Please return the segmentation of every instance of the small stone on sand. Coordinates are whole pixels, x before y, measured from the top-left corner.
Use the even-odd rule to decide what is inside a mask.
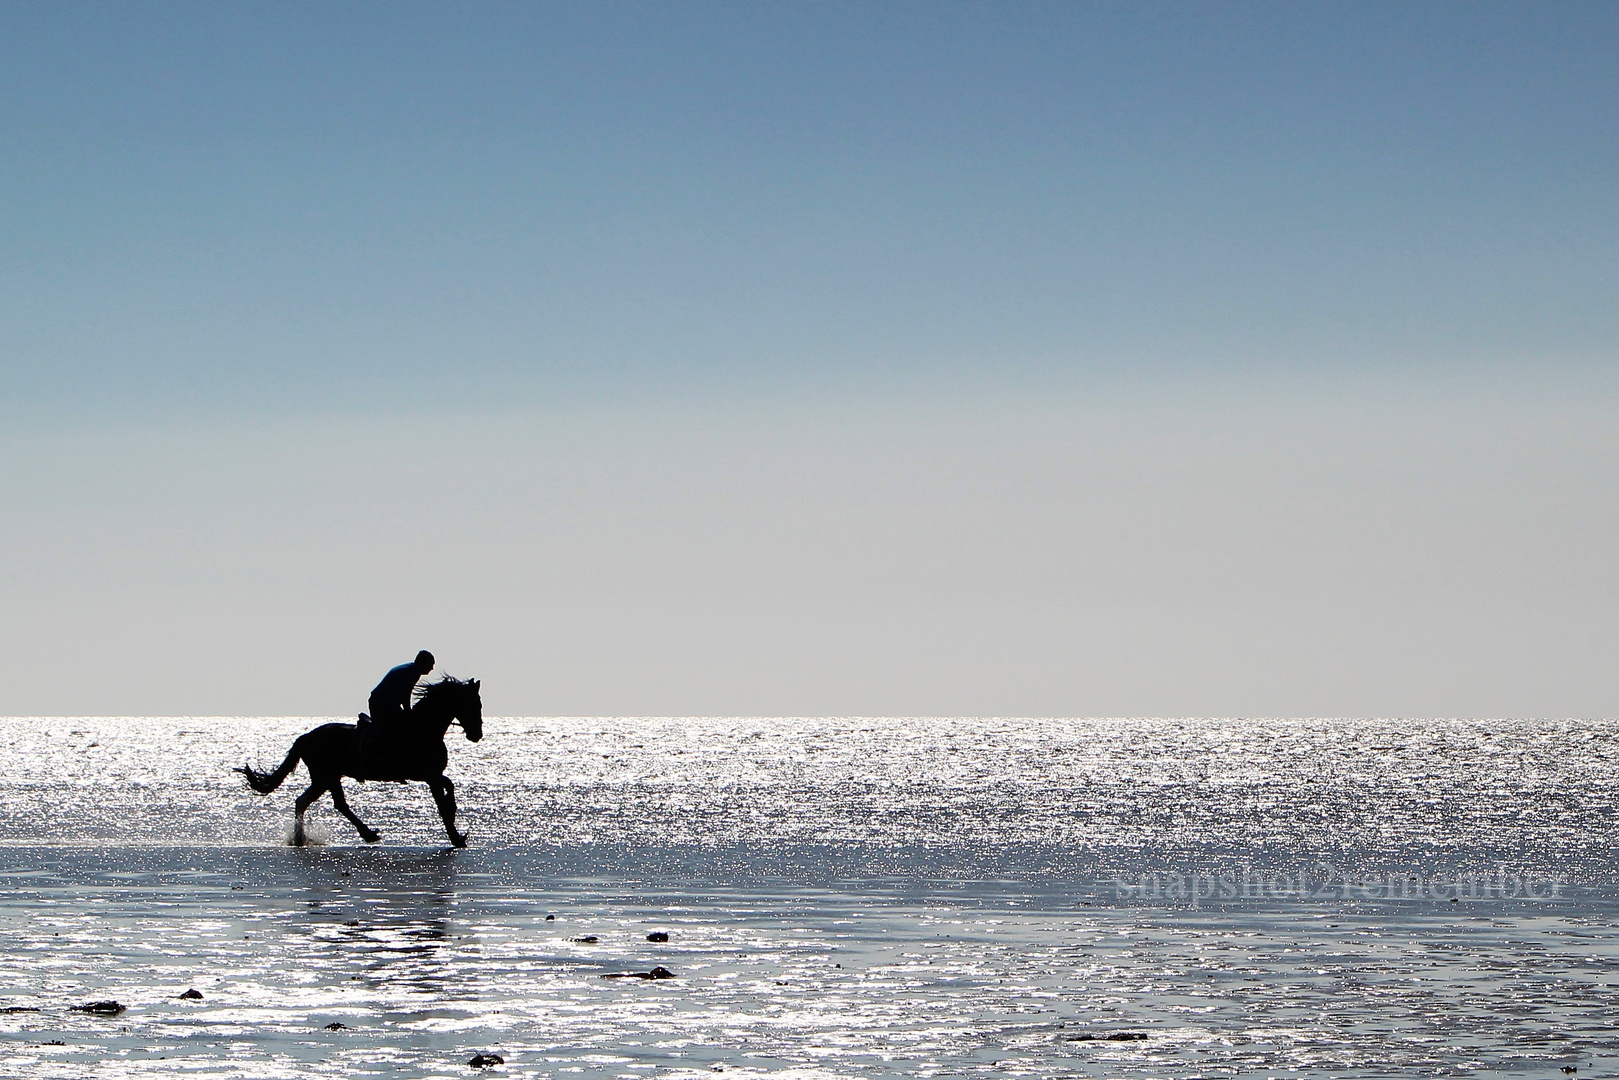
[[[106,1016],[116,1016],[124,1012],[127,1007],[116,1001],[110,1000],[87,1003],[70,1007],[70,1011],[80,1012]]]
[[[477,1053],[468,1062],[468,1066],[476,1068],[485,1068],[504,1064],[504,1058],[497,1054],[487,1053]]]
[[[342,1023],[333,1021],[324,1026],[324,1029],[331,1031],[346,1030],[348,1026]]]
[[[594,935],[587,935],[570,940],[576,943],[597,943],[599,940],[598,936]]]
[[[202,1000],[203,994],[194,988],[191,988],[179,995],[179,999],[190,1000]]]
[[[646,940],[649,942],[659,943],[668,942],[670,939],[668,932],[658,931],[647,934]]]

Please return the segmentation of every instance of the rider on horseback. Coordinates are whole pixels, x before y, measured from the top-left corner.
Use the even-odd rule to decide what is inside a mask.
[[[390,747],[400,736],[410,709],[411,696],[419,679],[433,670],[436,661],[430,652],[421,650],[414,661],[391,668],[371,693],[369,700],[369,724],[363,715],[360,726],[360,752],[363,757],[375,757],[379,751]]]
[[[276,790],[302,763],[308,770],[311,785],[297,798],[293,844],[306,843],[305,819],[306,810],[322,795],[329,793],[336,809],[353,824],[366,843],[376,842],[381,837],[355,814],[344,796],[342,779],[425,782],[431,790],[452,845],[465,846],[467,836],[456,827],[455,785],[444,772],[449,759],[443,736],[451,725],[459,723],[469,743],[483,739],[482,705],[479,680],[459,680],[447,676],[421,688],[391,745],[386,746],[385,760],[366,762],[358,751],[359,733],[353,724],[326,723],[297,738],[282,763],[273,771],[260,773],[247,764],[238,769],[254,792],[265,796]],[[373,708],[380,700],[398,705],[416,679],[432,665],[425,653],[420,661],[391,671],[373,698]],[[360,731],[374,726],[366,719]]]

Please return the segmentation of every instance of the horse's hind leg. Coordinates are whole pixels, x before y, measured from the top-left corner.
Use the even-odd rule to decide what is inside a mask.
[[[455,822],[457,809],[454,797],[454,786],[448,777],[441,775],[428,782],[452,844],[456,847],[466,847],[468,837],[456,829]]]
[[[380,839],[380,835],[358,818],[347,802],[340,778],[332,781],[329,788],[331,792],[333,802],[338,811],[352,823],[366,843],[377,843]]]
[[[325,792],[326,787],[318,782],[313,782],[297,799],[295,803],[295,826],[292,841],[293,846],[303,846],[307,841],[305,830],[305,816],[307,809]]]

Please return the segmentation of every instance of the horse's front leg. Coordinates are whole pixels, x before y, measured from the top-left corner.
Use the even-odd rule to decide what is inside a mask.
[[[467,843],[466,835],[458,831],[455,824],[457,810],[454,795],[454,785],[448,777],[441,775],[428,781],[451,842],[456,847],[465,847]]]
[[[333,802],[338,811],[352,823],[366,843],[377,843],[380,839],[380,835],[358,818],[347,802],[340,778],[336,778],[330,785]]]
[[[295,826],[292,841],[293,846],[304,846],[307,841],[305,830],[305,815],[310,806],[325,792],[326,787],[317,781],[312,783],[295,801]]]

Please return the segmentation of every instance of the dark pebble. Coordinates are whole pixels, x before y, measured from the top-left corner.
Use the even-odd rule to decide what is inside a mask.
[[[667,932],[659,931],[655,931],[647,935],[646,939],[648,942],[661,943],[667,942],[671,939]]]
[[[346,1030],[348,1026],[340,1022],[331,1022],[324,1026],[325,1030],[333,1031]]]
[[[41,1044],[47,1046],[63,1046],[66,1044],[61,1040],[51,1040]]]
[[[38,1012],[41,1010],[37,1007],[21,1006],[6,1006],[0,1008],[0,1014],[10,1014],[30,1012]]]
[[[621,978],[637,978],[646,980],[676,978],[675,974],[664,967],[658,966],[647,972],[613,973],[605,974],[599,977],[612,979]]]
[[[468,1062],[469,1067],[480,1068],[490,1067],[504,1064],[504,1058],[497,1054],[477,1053]]]
[[[571,940],[576,943],[597,943],[599,940],[598,936],[594,935],[587,935],[572,939]]]
[[[545,918],[546,921],[554,921],[556,917],[554,914],[548,914]]]
[[[124,1012],[127,1007],[116,1001],[97,1001],[69,1007],[70,1011],[87,1013],[106,1016],[117,1016]]]
[[[1140,1032],[1115,1032],[1107,1035],[1083,1034],[1068,1036],[1071,1041],[1136,1041],[1148,1039],[1148,1034]]]
[[[361,925],[359,920],[347,920],[343,925],[347,927],[358,927]]]
[[[190,1000],[202,1000],[203,994],[194,988],[191,988],[179,995],[179,999]]]

